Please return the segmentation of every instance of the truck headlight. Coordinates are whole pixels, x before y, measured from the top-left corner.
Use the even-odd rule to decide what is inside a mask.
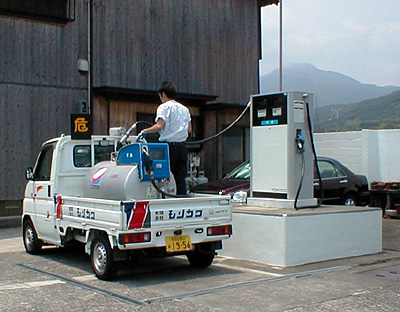
[[[232,202],[239,203],[246,203],[247,201],[247,192],[243,191],[237,191],[239,192],[235,192],[232,197]]]

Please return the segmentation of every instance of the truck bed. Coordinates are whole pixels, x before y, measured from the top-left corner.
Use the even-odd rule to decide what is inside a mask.
[[[145,201],[120,201],[66,196],[62,196],[61,215],[57,220],[57,226],[60,230],[60,235],[66,235],[69,229],[87,231],[93,229],[101,229],[117,238],[121,234],[144,232],[149,232],[152,238],[150,242],[138,244],[118,244],[119,249],[133,249],[165,246],[165,237],[176,235],[190,235],[193,244],[216,240],[214,236],[207,237],[207,227],[221,225],[230,224],[232,217],[231,199],[229,195],[225,196],[201,195],[194,195],[187,198],[156,199]],[[226,237],[217,237],[221,239]]]

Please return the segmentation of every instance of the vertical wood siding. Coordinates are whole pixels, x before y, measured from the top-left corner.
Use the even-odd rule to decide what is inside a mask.
[[[35,86],[31,87],[18,85],[4,85],[0,84],[0,109],[1,113],[0,122],[1,125],[0,130],[0,187],[1,193],[0,200],[13,200],[22,198],[25,181],[24,171],[26,167],[33,166],[36,156],[43,141],[58,136],[63,133],[67,134],[70,133],[69,127],[70,121],[70,112],[74,110],[74,104],[76,99],[86,95],[80,90],[74,90],[50,87],[39,87]]]
[[[96,1],[95,14],[95,39],[94,64],[96,69],[95,86],[119,86],[130,88],[153,90],[165,79],[173,80],[180,92],[200,94],[214,94],[219,96],[218,101],[228,103],[246,103],[250,94],[258,93],[258,60],[259,56],[258,9],[256,0],[192,0],[120,0],[108,1]]]
[[[76,1],[76,21],[64,25],[33,21],[25,19],[0,16],[0,138],[0,200],[13,200],[22,198],[25,181],[24,171],[26,167],[33,166],[40,146],[45,140],[58,136],[62,133],[70,134],[69,123],[70,113],[76,112],[76,101],[87,98],[86,91],[87,78],[80,75],[77,70],[77,59],[86,57],[87,52],[86,25],[86,8],[81,1]]]
[[[94,0],[94,30],[93,45],[94,87],[104,86],[150,90],[155,90],[161,81],[168,79],[175,81],[179,92],[209,95],[218,95],[218,103],[246,103],[250,95],[258,92],[258,62],[259,54],[258,9],[257,0]],[[76,101],[86,99],[87,78],[78,74],[77,59],[87,59],[87,0],[76,0],[75,20],[64,25],[33,21],[25,19],[0,16],[0,174],[0,200],[22,199],[24,183],[24,168],[33,165],[37,152],[42,142],[63,132],[69,133],[69,114],[76,112]],[[126,121],[119,110],[123,110],[126,115],[134,114],[134,108],[123,103],[110,106],[107,99],[99,97],[95,102],[94,113],[100,118],[93,123],[103,130],[109,116],[118,118],[118,125]]]

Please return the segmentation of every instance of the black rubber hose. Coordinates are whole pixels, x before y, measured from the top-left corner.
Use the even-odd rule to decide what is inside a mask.
[[[220,132],[208,138],[202,140],[196,141],[186,141],[185,144],[188,145],[204,143],[218,137],[227,131],[235,125],[243,116],[251,105],[251,101],[250,103],[249,101],[245,108],[242,112],[237,118],[234,122],[233,122],[226,128]]]
[[[245,108],[242,112],[233,123],[232,123],[226,128],[220,132],[208,138],[198,141],[189,142],[185,142],[187,145],[204,143],[211,140],[216,138],[224,133],[234,126],[243,116],[251,105],[251,101],[250,103],[249,101]],[[160,189],[155,181],[154,177],[154,173],[153,169],[151,165],[151,182],[152,184],[158,192],[164,196],[168,197],[179,198],[183,198],[192,197],[188,195],[180,195],[170,194],[165,192]],[[126,140],[125,138],[124,143],[129,136],[131,132],[135,129],[137,124],[140,123],[147,123],[147,122],[142,121],[138,121],[131,127],[120,141],[118,145],[127,134]],[[150,163],[151,164],[153,163],[152,162],[148,154],[145,154]],[[117,146],[117,150],[119,149]],[[153,124],[148,123],[151,125]]]
[[[152,165],[152,161],[147,151],[143,151],[144,159],[145,157],[145,162],[146,170],[150,171],[151,181],[152,184],[158,192],[164,196],[168,197],[177,198],[185,198],[190,197],[192,196],[184,195],[179,195],[171,194],[167,193],[160,189],[155,181],[154,174],[154,170]]]
[[[301,149],[302,162],[302,166],[301,177],[299,185],[297,191],[294,204],[294,209],[297,210],[300,208],[304,208],[303,207],[299,207],[297,205],[299,195],[302,188],[302,185],[305,173],[305,163],[304,152],[304,148]]]
[[[320,192],[321,190],[319,201],[320,202],[316,205],[309,206],[299,207],[297,205],[298,198],[302,187],[302,184],[305,172],[305,167],[304,150],[302,150],[302,171],[300,183],[297,192],[295,199],[294,205],[294,209],[297,210],[303,208],[318,208],[322,205],[323,199],[323,190],[322,181],[319,169],[317,158],[314,141],[313,134],[312,126],[309,108],[308,102],[306,102],[307,119],[310,136],[311,145],[314,159],[314,162],[316,166],[318,178],[320,186]]]
[[[306,102],[306,107],[307,113],[308,119],[307,117],[308,122],[308,126],[309,128],[311,145],[313,153],[314,159],[314,163],[317,170],[317,173],[320,186],[320,199],[319,203],[317,207],[321,206],[323,202],[324,198],[323,191],[322,179],[320,173],[318,162],[317,155],[314,142],[312,125],[310,115],[308,102]]]
[[[160,189],[155,181],[154,176],[154,172],[151,176],[151,182],[152,184],[159,193],[167,197],[178,198],[188,198],[193,196],[187,195],[181,195],[171,194],[167,193]]]
[[[251,101],[250,103],[249,101],[245,108],[242,112],[236,119],[236,120],[231,123],[228,127],[224,129],[220,132],[208,138],[202,140],[196,141],[187,141],[186,140],[185,145],[190,145],[204,143],[220,136],[234,126],[243,116],[251,105]],[[120,147],[120,145],[124,144],[131,133],[136,127],[136,125],[140,123],[144,123],[149,125],[151,126],[152,124],[148,122],[144,121],[138,121],[127,131],[121,139],[117,146],[117,151]]]
[[[135,130],[138,124],[143,124],[150,125],[151,127],[152,123],[145,121],[137,121],[127,130],[121,138],[119,142],[118,141],[116,149],[117,151],[123,146],[124,146],[131,133]]]

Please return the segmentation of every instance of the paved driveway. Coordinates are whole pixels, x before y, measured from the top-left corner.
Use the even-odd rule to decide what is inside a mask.
[[[184,257],[149,260],[139,263],[126,265],[113,282],[107,282],[96,279],[91,270],[89,257],[80,249],[63,249],[46,247],[42,255],[34,256],[27,254],[23,249],[20,228],[0,229],[0,262],[2,266],[0,277],[0,311],[187,311],[331,311],[399,311],[400,285],[400,243],[400,220],[385,219],[383,223],[384,229],[383,246],[385,251],[379,254],[317,263],[284,269],[253,262],[217,257],[211,268],[199,270],[190,266]]]

